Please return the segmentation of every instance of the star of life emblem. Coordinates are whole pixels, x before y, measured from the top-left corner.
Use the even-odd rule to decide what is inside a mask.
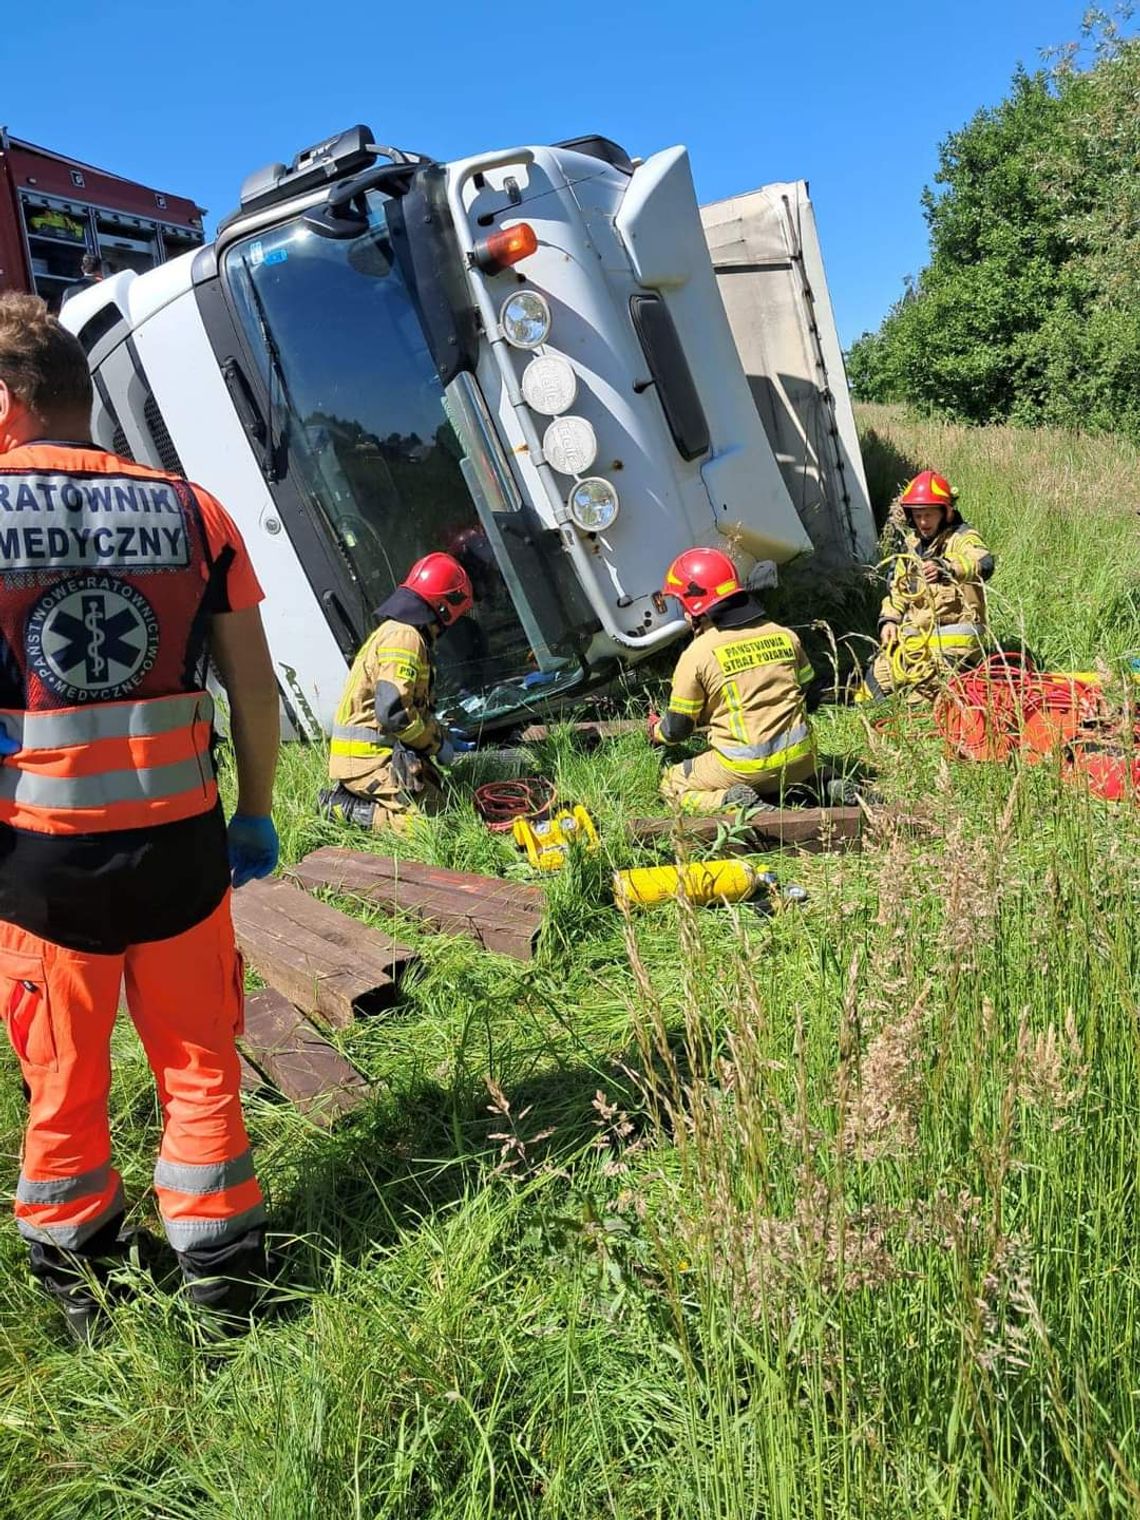
[[[159,622],[149,602],[134,586],[111,575],[94,573],[70,578],[54,585],[32,609],[26,629],[26,647],[29,666],[47,687],[70,703],[123,698],[137,687],[154,664],[159,644]]]

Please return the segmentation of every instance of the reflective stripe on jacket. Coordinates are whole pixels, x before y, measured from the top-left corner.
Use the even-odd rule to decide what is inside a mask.
[[[211,755],[213,702],[204,690],[205,656],[214,590],[230,561],[213,555],[203,519],[204,494],[181,478],[88,445],[30,442],[0,456],[0,721],[21,747],[0,764],[0,824],[41,834],[94,835],[179,822],[214,810],[218,796]]]
[[[439,753],[444,735],[433,713],[434,671],[430,645],[422,632],[409,624],[391,618],[380,624],[357,654],[336,713],[330,740],[329,778],[340,781],[367,782],[375,772],[385,771],[395,742],[428,756]]]
[[[131,701],[42,711],[0,710],[0,724],[22,747],[0,764],[0,823],[37,832],[70,835],[142,828],[181,821],[212,809],[217,801],[217,788],[211,753],[213,700],[205,690],[135,702]]]
[[[773,622],[765,621],[742,627],[704,629],[682,654],[675,671],[667,711],[691,725],[707,729],[709,741],[728,768],[744,777],[779,770],[814,754],[814,741],[802,690],[814,676],[797,635]]]

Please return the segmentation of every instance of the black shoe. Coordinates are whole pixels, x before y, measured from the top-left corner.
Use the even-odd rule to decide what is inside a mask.
[[[824,790],[827,805],[832,807],[845,806],[849,807],[858,805],[860,798],[860,792],[857,783],[847,777],[835,777],[826,782]]]
[[[216,1250],[179,1253],[186,1293],[199,1335],[204,1342],[218,1342],[249,1331],[253,1316],[261,1310],[283,1268],[282,1257],[268,1251],[260,1231],[256,1230]]]
[[[91,1344],[105,1319],[106,1308],[120,1295],[108,1282],[110,1272],[125,1259],[125,1249],[118,1238],[124,1217],[120,1214],[109,1220],[74,1253],[47,1242],[29,1242],[29,1265],[32,1275],[60,1307],[71,1336],[78,1344]]]
[[[61,1309],[70,1336],[77,1345],[86,1346],[93,1345],[106,1322],[103,1305],[86,1285],[80,1284],[69,1288],[49,1289]]]

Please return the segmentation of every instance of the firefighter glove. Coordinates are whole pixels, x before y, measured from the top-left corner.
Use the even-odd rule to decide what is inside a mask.
[[[237,813],[231,818],[227,832],[227,847],[233,887],[238,889],[253,879],[266,877],[272,873],[278,863],[279,845],[277,833],[271,817],[249,815]]]
[[[398,742],[393,743],[391,761],[392,775],[400,789],[410,794],[418,793],[424,789],[424,763],[422,758],[406,746]],[[442,758],[443,754],[442,748],[437,758],[444,764],[449,763]]]

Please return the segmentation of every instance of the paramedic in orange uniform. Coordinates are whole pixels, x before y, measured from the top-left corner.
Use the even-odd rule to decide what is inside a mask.
[[[6,295],[0,303],[0,1010],[29,1094],[28,1124],[15,1205],[17,1227],[29,1245],[32,1272],[61,1305],[78,1340],[89,1338],[104,1299],[98,1287],[120,1252],[125,1200],[108,1129],[109,1044],[121,988],[158,1084],[164,1128],[153,1180],[164,1228],[181,1264],[189,1298],[215,1322],[241,1323],[265,1272],[264,1207],[241,1114],[236,1039],[242,1020],[242,973],[230,916],[230,887],[273,872],[278,854],[271,807],[279,728],[277,693],[258,608],[262,595],[241,539],[224,509],[202,489],[99,448],[90,441],[91,385],[83,349],[34,296]],[[208,653],[228,690],[238,789],[237,811],[226,829],[213,770],[212,700],[203,687]]]

